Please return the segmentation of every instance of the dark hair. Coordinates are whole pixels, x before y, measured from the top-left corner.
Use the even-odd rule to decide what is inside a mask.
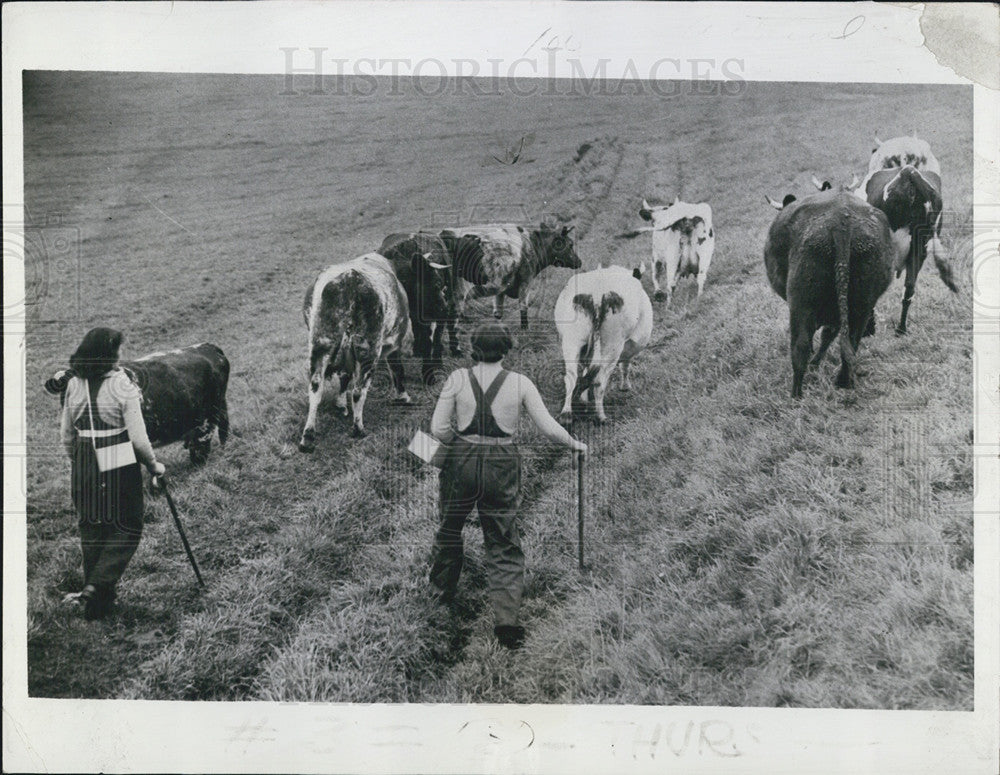
[[[117,364],[120,347],[124,338],[123,334],[119,331],[108,328],[98,327],[87,332],[77,349],[70,357],[70,366],[73,372],[79,377],[85,379],[100,377]]]
[[[488,321],[477,326],[471,336],[472,351],[471,356],[474,361],[479,362],[493,363],[501,360],[513,346],[513,339],[506,329],[500,322]]]

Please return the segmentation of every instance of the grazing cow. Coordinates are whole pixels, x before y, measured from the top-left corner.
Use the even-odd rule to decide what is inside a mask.
[[[931,152],[928,143],[915,137],[898,137],[881,143],[873,152],[869,165],[869,173],[855,193],[887,216],[896,250],[894,269],[897,277],[906,272],[901,314],[896,329],[897,335],[906,333],[907,314],[915,291],[916,279],[929,252],[942,279],[954,293],[958,290],[940,238],[943,203],[941,192],[940,165]]]
[[[767,200],[780,211],[770,228],[763,252],[769,285],[790,305],[790,345],[793,374],[792,397],[801,398],[803,377],[812,351],[812,340],[817,327],[823,327],[820,348],[810,364],[819,364],[833,339],[839,335],[842,365],[836,383],[840,387],[854,387],[856,352],[862,336],[867,329],[876,303],[891,282],[893,248],[888,222],[883,213],[861,201],[853,194],[841,191],[827,191],[797,200],[789,194],[782,204]]]
[[[652,304],[635,273],[616,265],[573,275],[558,297],[555,307],[555,322],[560,337],[565,369],[565,399],[560,418],[565,419],[571,416],[574,404],[587,392],[591,393],[598,423],[606,420],[603,399],[612,371],[620,364],[623,390],[630,390],[629,367],[631,358],[649,343],[653,324]]]
[[[309,409],[299,448],[303,452],[313,452],[318,409],[327,377],[339,376],[337,403],[346,417],[350,410],[353,414],[352,437],[364,437],[363,410],[374,367],[381,355],[385,354],[399,402],[409,404],[411,400],[404,387],[401,349],[410,327],[406,294],[389,261],[379,253],[370,253],[353,260],[331,266],[322,272],[306,294],[303,312],[309,331],[310,368]]]
[[[502,318],[505,296],[518,299],[522,329],[528,329],[529,285],[532,279],[548,266],[577,269],[582,266],[570,234],[572,227],[555,227],[543,223],[538,229],[529,229],[513,224],[484,225],[443,230],[439,235],[452,252],[456,293],[461,289],[461,305],[464,313],[467,296],[478,298],[493,295],[494,318]]]
[[[652,231],[652,268],[651,277],[654,289],[654,298],[658,301],[665,299],[668,305],[672,294],[679,279],[692,275],[697,279],[697,299],[701,297],[714,251],[715,241],[711,207],[706,203],[695,204],[683,202],[675,197],[674,204],[665,206],[651,206],[644,199],[639,214],[645,220],[652,222],[652,226],[630,233],[630,237],[645,231]],[[661,278],[667,288],[665,294],[660,285]]]
[[[202,464],[208,459],[213,431],[217,429],[220,443],[225,445],[230,431],[226,394],[230,370],[230,363],[221,349],[214,344],[204,343],[165,352],[156,352],[132,361],[122,361],[119,365],[142,391],[141,408],[150,442],[156,447],[183,440],[193,464]],[[60,403],[64,400],[67,383],[73,374],[72,370],[61,370],[46,381],[45,388],[49,393],[60,396]]]
[[[433,381],[435,368],[442,363],[443,352],[442,339],[446,327],[449,332],[451,355],[461,355],[456,333],[456,307],[454,302],[452,257],[447,247],[440,238],[430,234],[411,233],[407,234],[393,234],[385,238],[378,252],[389,260],[406,293],[413,336],[413,353],[423,359],[423,379],[428,383]]]

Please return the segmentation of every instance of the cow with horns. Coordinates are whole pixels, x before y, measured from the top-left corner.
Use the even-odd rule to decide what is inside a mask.
[[[446,329],[449,336],[451,354],[458,357],[462,354],[456,335],[457,312],[454,297],[454,270],[452,256],[441,237],[423,233],[401,233],[387,236],[377,252],[389,260],[406,294],[413,337],[413,354],[422,359],[423,380],[428,383],[434,382],[436,370],[441,366],[443,355],[443,336]]]
[[[445,229],[438,234],[451,252],[457,298],[461,298],[460,309],[464,313],[468,298],[493,297],[493,315],[502,319],[505,296],[518,299],[521,328],[528,329],[529,286],[532,280],[548,266],[577,269],[582,266],[571,235],[573,226],[560,227],[544,223],[537,228],[528,228],[515,224],[498,224]]]
[[[706,203],[686,203],[676,197],[671,205],[651,206],[644,198],[638,215],[653,225],[619,235],[622,237],[633,237],[645,232],[652,232],[651,280],[654,288],[654,299],[660,301],[665,299],[668,305],[678,280],[688,276],[695,276],[697,283],[697,299],[701,298],[714,251],[715,238],[711,207]],[[645,261],[640,266],[640,273],[645,273]],[[665,291],[661,289],[661,282],[667,287]]]

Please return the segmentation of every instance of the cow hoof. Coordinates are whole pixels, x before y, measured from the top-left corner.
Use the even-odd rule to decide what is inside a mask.
[[[492,316],[496,319],[502,319],[503,315],[504,314],[500,311],[494,311]]]
[[[315,443],[311,442],[305,442],[303,441],[298,444],[298,448],[301,453],[310,453],[314,452],[315,448]]]
[[[901,336],[906,335],[907,331],[905,327],[900,327],[898,324],[895,328],[895,333],[897,336]]]
[[[367,436],[367,432],[363,429],[356,426],[352,426],[350,437],[359,439]]]
[[[854,381],[852,378],[841,373],[837,377],[835,381],[835,387],[842,389],[854,389]]]
[[[454,348],[450,348],[450,352],[453,357],[462,357],[464,353],[462,349],[457,347],[452,347]]]
[[[662,291],[655,291],[653,297],[653,299],[658,302],[663,302],[666,298],[666,294]]]
[[[205,464],[208,460],[210,448],[208,444],[192,444],[189,449],[189,458],[192,464],[199,466]]]

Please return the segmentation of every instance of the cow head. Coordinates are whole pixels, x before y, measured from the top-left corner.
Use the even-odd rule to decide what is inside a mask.
[[[420,298],[424,314],[430,321],[451,317],[454,312],[452,287],[451,266],[439,260],[443,256],[436,256],[433,250],[421,254],[416,252],[411,259],[411,269],[415,277],[419,278]]]
[[[769,196],[765,194],[765,199],[771,207],[779,211],[796,201],[796,197],[791,194],[787,194],[780,203]]]
[[[543,224],[534,234],[541,249],[541,253],[546,259],[546,263],[558,267],[577,269],[583,265],[575,249],[575,245],[571,234],[573,226],[554,227]]]

